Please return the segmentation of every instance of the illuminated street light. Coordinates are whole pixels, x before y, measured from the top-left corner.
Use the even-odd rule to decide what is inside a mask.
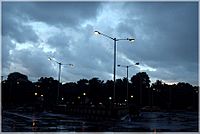
[[[115,75],[116,69],[116,42],[122,40],[127,40],[131,42],[135,41],[136,40],[132,38],[128,38],[120,39],[114,38],[107,35],[98,31],[94,31],[95,34],[97,35],[101,35],[108,38],[113,40],[114,42],[114,65],[113,69],[114,67],[113,72],[113,76],[114,74],[113,79],[114,83],[113,90],[113,99],[115,102],[115,83],[116,85],[115,81],[116,81],[115,77],[116,73]]]
[[[86,93],[83,93],[84,96],[86,96]]]
[[[96,31],[93,32],[97,35],[101,33],[97,31]]]
[[[34,93],[34,94],[36,97],[38,93]]]
[[[129,67],[136,66],[134,65],[139,65],[139,62],[138,62],[133,65],[127,65],[129,66],[122,65],[118,65],[118,67],[123,67],[127,68],[127,100],[129,100],[129,96],[128,98],[129,94],[128,89],[128,71]]]
[[[64,64],[60,62],[59,62],[54,59],[50,57],[47,59],[50,61],[54,61],[55,62],[59,65],[58,78],[58,85],[57,98],[57,104],[59,101],[59,87],[60,83],[61,71],[61,66],[64,66],[65,65],[73,67],[75,65],[71,64]]]

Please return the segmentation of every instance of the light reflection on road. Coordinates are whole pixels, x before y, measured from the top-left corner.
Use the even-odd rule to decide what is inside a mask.
[[[198,131],[198,114],[194,112],[175,112],[171,113],[163,112],[142,112],[141,115],[143,116],[131,120],[129,116],[122,118],[122,120],[118,120],[96,121],[89,121],[78,116],[73,116],[62,114],[55,114],[47,112],[35,113],[24,113],[16,111],[3,111],[2,120],[2,131],[5,132],[60,132],[82,132],[86,131],[99,132],[128,132],[133,131],[131,132],[144,131],[153,132],[157,131],[168,132],[194,132]]]

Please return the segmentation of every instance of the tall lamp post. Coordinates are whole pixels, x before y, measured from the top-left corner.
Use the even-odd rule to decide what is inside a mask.
[[[114,63],[113,76],[114,74],[113,79],[114,83],[113,90],[113,99],[115,102],[115,86],[116,82],[115,84],[116,77],[115,79],[116,71],[116,42],[122,40],[127,40],[131,42],[132,42],[136,39],[131,38],[127,38],[121,39],[111,37],[105,34],[98,31],[94,31],[95,34],[97,35],[101,35],[114,41]]]
[[[59,65],[58,78],[58,87],[57,91],[58,89],[57,94],[57,103],[59,103],[59,86],[60,88],[59,84],[60,85],[61,71],[61,66],[67,65],[68,66],[75,66],[72,64],[64,64],[60,62],[59,62],[56,60],[50,57],[49,56],[48,60],[53,61]]]
[[[135,66],[135,65],[139,65],[139,62],[135,63],[136,64],[134,65],[126,65],[128,66],[124,65],[118,65],[118,67],[125,67],[127,70],[127,101],[129,101],[129,97],[128,86],[128,71],[129,67]]]

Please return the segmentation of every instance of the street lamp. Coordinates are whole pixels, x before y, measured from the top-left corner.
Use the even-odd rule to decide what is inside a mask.
[[[116,42],[122,40],[127,40],[131,42],[135,41],[136,40],[132,38],[128,38],[120,39],[114,38],[107,35],[98,31],[94,31],[95,34],[97,35],[101,35],[108,38],[113,40],[114,42],[114,66],[113,73],[114,77],[113,75],[114,82],[113,91],[113,99],[115,102],[115,85],[116,83],[115,82],[116,78],[115,80],[116,66]]]
[[[56,62],[59,66],[58,77],[58,85],[57,98],[57,104],[59,101],[59,87],[61,74],[61,66],[67,65],[70,66],[75,66],[72,64],[64,64],[60,62],[59,62],[54,59],[50,57],[49,56],[48,60]]]
[[[128,85],[128,71],[129,67],[131,67],[137,65],[139,65],[139,62],[138,62],[136,63],[135,64],[136,65],[128,65],[129,66],[122,65],[118,65],[118,67],[125,67],[127,70],[127,100],[129,100]]]

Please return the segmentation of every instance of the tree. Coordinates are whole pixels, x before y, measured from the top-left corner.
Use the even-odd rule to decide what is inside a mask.
[[[2,88],[2,100],[3,106],[7,106],[12,105],[14,106],[19,105],[29,104],[33,103],[34,96],[33,85],[31,81],[29,81],[27,76],[22,74],[18,72],[14,72],[9,74],[7,80],[4,81]]]
[[[81,95],[81,87],[78,88],[78,87],[77,83],[73,82],[71,82],[63,84],[62,89],[63,89],[63,93],[65,100],[67,103],[71,103],[75,101],[76,99],[77,101],[77,97]]]
[[[79,79],[81,80],[77,81],[77,85],[79,89],[82,93],[84,92],[88,92],[89,88],[89,81],[86,79]]]
[[[125,101],[127,92],[127,88],[126,87],[127,83],[127,79],[125,77],[123,80],[119,79],[116,80],[116,101],[123,102]]]
[[[100,103],[98,102],[102,100],[102,96],[104,93],[102,91],[102,87],[103,81],[102,81],[97,78],[93,78],[89,80],[89,96],[93,102],[93,103],[97,103],[95,104]]]
[[[132,76],[131,78],[132,86],[135,87],[135,103],[138,105],[142,106],[147,105],[149,104],[150,88],[150,81],[149,77],[146,72],[141,72],[137,73],[138,74]]]
[[[172,96],[172,104],[173,108],[183,108],[187,109],[185,108],[192,106],[193,102],[193,86],[188,83],[181,82],[177,83],[177,85],[174,85],[172,91],[171,95],[172,94],[171,98]]]
[[[44,106],[46,109],[50,109],[55,105],[56,105],[58,89],[58,81],[53,79],[52,77],[44,77],[46,78],[42,77],[38,80],[39,81],[34,84],[37,85],[35,89],[35,92],[37,92],[37,96],[35,97],[41,97],[41,95],[43,96],[44,100]],[[60,91],[59,97],[62,97],[62,91],[61,93]],[[61,91],[61,88],[59,88],[60,90]]]
[[[103,89],[105,89],[105,94],[106,100],[110,97],[114,96],[113,95],[113,90],[114,82],[111,80],[107,80],[105,84],[104,82],[104,86]]]

